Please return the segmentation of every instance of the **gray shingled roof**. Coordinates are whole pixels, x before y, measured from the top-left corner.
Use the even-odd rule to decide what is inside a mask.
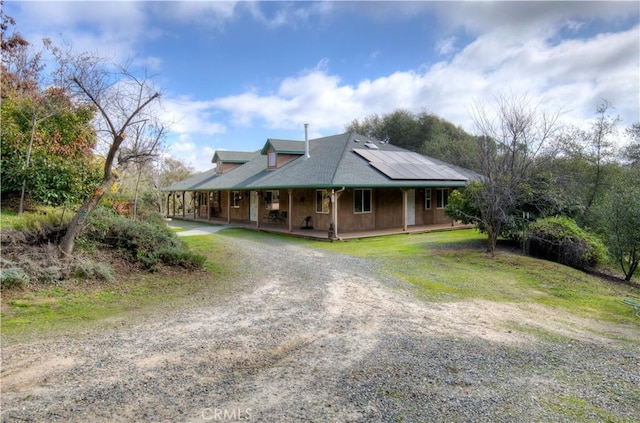
[[[268,147],[271,146],[276,153],[289,154],[304,154],[306,149],[304,141],[286,140],[269,138],[261,151],[261,154],[266,154]]]
[[[217,150],[212,158],[212,162],[215,162],[215,158],[218,157],[219,161],[225,163],[245,163],[249,161],[254,158],[257,152],[227,151],[229,150]]]
[[[163,190],[222,190],[306,188],[337,188],[348,187],[352,188],[383,187],[456,187],[463,186],[471,180],[477,180],[481,177],[474,172],[425,156],[425,161],[434,163],[438,167],[438,172],[424,173],[431,179],[392,179],[369,162],[366,158],[353,149],[366,149],[365,144],[367,137],[353,133],[348,133],[310,140],[310,158],[302,156],[277,169],[267,170],[267,157],[256,154],[251,160],[236,168],[216,177],[205,180],[197,180],[192,189],[176,188],[172,189],[176,184]],[[276,140],[270,139],[266,143],[281,153],[304,152],[305,148],[303,141]],[[376,154],[384,156],[384,152],[391,152],[417,154],[390,144],[372,141],[378,148],[374,150]]]

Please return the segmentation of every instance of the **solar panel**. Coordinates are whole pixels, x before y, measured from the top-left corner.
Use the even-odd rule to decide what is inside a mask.
[[[396,180],[444,180],[467,181],[467,178],[453,169],[443,164],[438,164],[428,158],[417,153],[410,152],[390,151],[377,150],[375,151],[360,149],[354,149],[352,150],[368,161],[370,165],[378,170],[390,178]]]

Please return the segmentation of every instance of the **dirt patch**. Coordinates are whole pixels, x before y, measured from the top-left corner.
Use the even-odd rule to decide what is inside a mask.
[[[221,297],[211,294],[196,306],[167,309],[124,322],[71,335],[2,347],[2,421],[173,421],[266,421],[283,422],[318,421],[553,421],[579,419],[633,421],[640,412],[638,327],[599,323],[540,306],[479,301],[442,303],[419,301],[402,282],[380,277],[374,262],[295,246],[280,239],[250,241],[228,237],[222,232],[216,235],[216,242],[228,242],[244,254],[243,272],[232,293]]]

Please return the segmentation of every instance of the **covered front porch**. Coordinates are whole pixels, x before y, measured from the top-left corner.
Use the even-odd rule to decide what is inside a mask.
[[[238,226],[254,229],[314,238],[330,238],[345,239],[401,233],[412,233],[449,229],[457,226],[444,212],[450,187],[434,188],[366,188],[318,189],[312,188],[294,189],[169,192],[167,199],[167,217]]]
[[[270,233],[284,234],[302,238],[326,241],[335,241],[357,239],[400,234],[413,234],[454,230],[467,229],[473,228],[473,225],[467,225],[456,222],[443,224],[422,225],[410,226],[405,230],[402,228],[393,228],[373,230],[346,232],[341,232],[338,237],[331,237],[328,231],[316,229],[303,229],[303,226],[293,227],[290,231],[288,227],[278,224],[262,224],[257,227],[255,222],[241,220],[228,222],[227,219],[215,218],[208,219],[190,216],[178,216],[171,218],[178,222],[184,222],[188,224],[190,228],[201,226],[221,226],[231,228],[240,228]]]

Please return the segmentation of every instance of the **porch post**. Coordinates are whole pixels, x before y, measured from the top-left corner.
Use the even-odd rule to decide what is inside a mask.
[[[403,215],[403,231],[407,231],[408,227],[407,223],[408,219],[408,190],[406,189],[401,189],[402,191],[403,203],[403,212],[402,217]]]
[[[292,219],[292,210],[293,198],[292,194],[293,190],[292,189],[288,189],[288,216],[287,214],[288,220],[288,228],[289,232],[293,232]]]
[[[194,220],[198,217],[198,213],[200,193],[198,192],[193,192],[192,190],[191,195],[191,199],[193,203],[193,212]]]
[[[169,209],[170,204],[171,192],[170,192],[167,197],[166,203],[165,216],[165,217],[169,217],[169,213],[170,207]]]
[[[207,214],[207,220],[210,221],[211,219],[211,206],[210,208],[211,193],[212,192],[208,191],[206,193],[206,203],[207,211],[206,216]]]
[[[172,192],[172,217],[175,217],[176,213],[176,191]]]
[[[227,224],[230,224],[230,219],[231,201],[231,191],[227,191]]]
[[[186,216],[186,191],[183,191],[182,194],[182,217],[185,218]]]
[[[256,224],[256,228],[260,228],[261,214],[262,205],[261,200],[261,195],[262,191],[254,191],[256,192],[257,200],[257,206],[256,217],[257,215]]]

